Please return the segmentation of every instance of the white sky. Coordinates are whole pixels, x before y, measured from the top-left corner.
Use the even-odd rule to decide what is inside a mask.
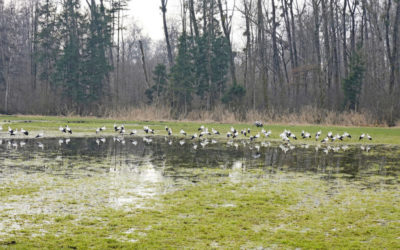
[[[154,40],[159,40],[164,39],[162,13],[160,8],[161,4],[161,0],[131,0],[129,4],[127,14],[128,12],[129,17],[132,17],[138,25],[143,28],[143,32],[147,35]],[[167,17],[179,17],[180,13],[180,0],[168,0],[167,9]]]
[[[130,0],[127,13],[129,18],[133,18],[139,27],[143,28],[142,31],[154,40],[160,40],[165,39],[163,28],[162,13],[160,8],[161,4],[161,0]],[[242,35],[243,31],[241,22],[241,14],[237,11],[234,13],[232,34],[233,42],[234,47],[241,47],[244,43],[244,38]],[[176,19],[180,18],[181,9],[180,5],[180,1],[187,1],[185,0],[168,0],[167,7],[167,20],[170,18]],[[234,1],[232,0],[228,0],[228,4],[231,9],[235,1],[237,6],[240,2],[239,0]]]

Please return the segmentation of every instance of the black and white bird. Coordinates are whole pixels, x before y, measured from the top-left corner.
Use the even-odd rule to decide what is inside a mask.
[[[186,136],[187,134],[182,128],[180,131],[180,135],[181,133],[182,135]]]
[[[368,140],[372,140],[372,138],[369,134],[365,135],[367,136]]]
[[[260,136],[259,132],[258,134],[254,135],[255,136],[250,136],[250,141],[252,141],[258,139]]]
[[[329,141],[329,137],[325,137],[325,138],[320,142],[325,143]]]
[[[22,128],[20,130],[21,133],[27,136],[29,135],[29,132],[25,130]]]
[[[137,132],[137,130],[132,130],[130,133],[130,135],[135,135]]]
[[[106,130],[106,127],[104,126],[102,127],[100,127],[96,129],[96,134]]]
[[[170,127],[167,132],[168,132],[168,136],[171,136],[172,134],[172,129]]]
[[[65,127],[59,126],[59,131],[65,133],[67,132]]]
[[[10,135],[11,136],[15,136],[17,133],[18,132],[17,129],[15,130],[10,127],[8,127],[8,131]]]
[[[42,132],[40,133],[38,133],[35,138],[43,138],[44,137],[44,133]]]
[[[345,137],[349,138],[352,138],[350,134],[346,132],[344,132],[342,136],[344,137],[342,138],[347,138]]]
[[[191,140],[192,140],[198,137],[197,133],[196,132],[193,136],[192,134]]]
[[[205,126],[204,128],[204,125],[201,125],[198,129],[198,131],[200,131],[204,130]]]
[[[327,135],[328,137],[332,139],[333,138],[333,134],[330,130]]]
[[[67,133],[72,134],[72,130],[71,129],[67,124],[65,128]]]
[[[150,133],[154,134],[154,130],[149,128],[148,126],[144,126],[143,129],[144,127],[144,131],[146,134]]]
[[[306,132],[302,131],[301,135],[303,139],[310,138],[311,138],[311,134],[308,132]]]
[[[360,135],[359,140],[360,140],[364,139],[365,135],[364,133]]]
[[[263,127],[263,124],[259,121],[257,121],[253,124],[257,126],[255,127]]]
[[[320,131],[318,131],[315,136],[316,140],[318,140],[321,135],[322,132]]]
[[[212,129],[212,133],[215,135],[220,135],[219,131],[218,131],[213,128]]]

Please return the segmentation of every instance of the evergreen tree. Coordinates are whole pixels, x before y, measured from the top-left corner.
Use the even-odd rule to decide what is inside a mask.
[[[84,50],[82,52],[82,85],[84,89],[86,89],[84,97],[85,97],[85,102],[90,103],[95,102],[104,96],[103,90],[105,81],[108,77],[108,75],[112,68],[107,57],[106,52],[112,46],[111,29],[110,31],[111,16],[107,12],[104,5],[102,3],[98,6],[94,0],[92,0],[90,7],[90,17],[88,25],[87,23],[88,28],[87,32],[88,36],[85,42]]]
[[[347,77],[342,81],[342,86],[344,93],[344,98],[345,96],[344,103],[345,107],[347,107],[352,110],[356,110],[358,105],[360,95],[362,86],[364,72],[365,72],[364,62],[360,51],[355,51],[357,52],[353,53],[350,59],[349,69],[349,73]]]
[[[54,66],[56,61],[58,48],[59,48],[59,41],[57,35],[57,23],[56,16],[57,18],[56,8],[55,4],[51,0],[46,0],[43,4],[38,7],[37,15],[38,17],[38,29],[35,37],[36,51],[35,55],[35,59],[39,66],[39,79],[45,82],[47,86],[51,84],[51,77],[54,72]]]
[[[192,99],[192,94],[194,91],[194,87],[193,85],[195,77],[195,71],[194,58],[192,52],[190,48],[190,41],[184,32],[179,38],[178,53],[174,65],[171,69],[171,75],[173,96],[173,106],[178,112],[182,110],[185,114],[188,110]]]
[[[155,83],[154,85],[146,90],[145,93],[151,104],[154,101],[158,104],[160,100],[165,93],[167,89],[167,80],[168,82],[166,66],[163,64],[157,64],[153,72],[153,80]],[[153,100],[155,96],[156,100]]]

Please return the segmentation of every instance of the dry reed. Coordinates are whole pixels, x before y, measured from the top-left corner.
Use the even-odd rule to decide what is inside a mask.
[[[384,122],[380,122],[371,115],[366,112],[359,112],[349,111],[341,112],[325,110],[309,106],[304,107],[298,112],[290,112],[289,110],[278,112],[271,110],[260,111],[254,110],[250,110],[246,111],[246,120],[239,120],[235,114],[231,111],[226,109],[222,106],[218,106],[211,110],[195,110],[191,111],[185,115],[181,114],[177,117],[172,115],[173,113],[170,107],[141,106],[143,107],[137,107],[106,111],[104,116],[108,118],[127,120],[150,121],[154,120],[161,121],[184,121],[207,122],[232,123],[252,123],[257,120],[267,123],[298,124],[312,124],[331,125],[354,126],[385,126]]]

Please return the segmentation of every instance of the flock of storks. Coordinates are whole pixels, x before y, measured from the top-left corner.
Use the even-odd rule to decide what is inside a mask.
[[[258,128],[262,128],[260,132],[257,132],[253,135],[250,128],[241,129],[240,132],[232,126],[225,136],[228,138],[227,146],[232,146],[238,149],[240,141],[244,145],[249,145],[250,148],[259,151],[260,145],[256,144],[251,146],[249,142],[254,142],[261,137],[261,133],[266,138],[270,137],[272,133],[271,130],[266,131],[261,122],[257,121],[253,124]],[[217,136],[222,134],[217,130],[211,127],[211,131],[203,125],[201,125],[196,133],[189,136],[190,140],[199,140],[200,144],[203,148],[211,142],[213,144],[218,143],[213,137],[210,141],[207,137],[212,135]],[[326,136],[322,138],[322,132],[318,131],[315,135],[315,140],[325,144],[329,142],[342,141],[353,137],[348,133],[338,134],[334,135],[332,132],[328,132]],[[292,140],[298,140],[296,134],[286,129],[279,135],[283,142],[279,147],[286,153],[287,151],[295,148],[295,146],[289,143]],[[138,132],[135,128],[127,133],[125,129],[124,125],[117,126],[117,124],[113,124],[114,132],[120,134],[113,138],[114,142],[119,142],[125,145],[124,135],[136,135]],[[12,138],[20,134],[22,137],[29,136],[29,132],[21,128],[19,131],[8,126],[8,133]],[[322,150],[327,153],[330,151],[346,150],[349,146],[345,145],[338,147],[328,145]],[[67,125],[59,127],[59,132],[67,134],[72,134],[72,129]],[[154,135],[156,131],[148,126],[144,126],[143,129],[145,135]],[[312,137],[311,133],[302,130],[300,137],[303,139],[311,139]],[[359,141],[365,139],[372,140],[372,137],[368,134],[362,133],[359,137]],[[67,144],[71,141],[69,138],[61,138],[58,145]],[[96,143],[99,145],[106,142],[106,137],[101,137],[96,139]],[[168,137],[173,135],[172,129],[166,126],[165,127],[165,132]],[[106,126],[96,128],[95,133],[98,134],[106,130]],[[182,129],[181,128],[179,134],[185,138],[189,135]],[[151,143],[152,139],[145,136],[142,140],[147,143]],[[44,133],[42,132],[37,134],[34,138],[44,138]],[[262,141],[260,146],[266,147],[271,144],[268,142]],[[361,150],[370,151],[370,147],[361,145]],[[17,147],[17,143],[13,141],[9,141],[9,145]],[[181,145],[185,144],[185,140],[183,139],[178,142]],[[38,147],[43,148],[43,144],[38,141]],[[131,140],[132,144],[136,145],[138,141],[134,140]],[[192,148],[197,149],[198,145],[194,143]],[[19,146],[24,146],[25,142],[21,141]],[[304,144],[301,146],[308,148],[310,145]],[[322,146],[318,145],[314,148],[317,150]],[[169,140],[167,144],[172,145],[172,140]],[[4,129],[0,126],[0,132]],[[2,144],[2,140],[0,138],[0,144]],[[236,137],[240,140],[235,140]]]

